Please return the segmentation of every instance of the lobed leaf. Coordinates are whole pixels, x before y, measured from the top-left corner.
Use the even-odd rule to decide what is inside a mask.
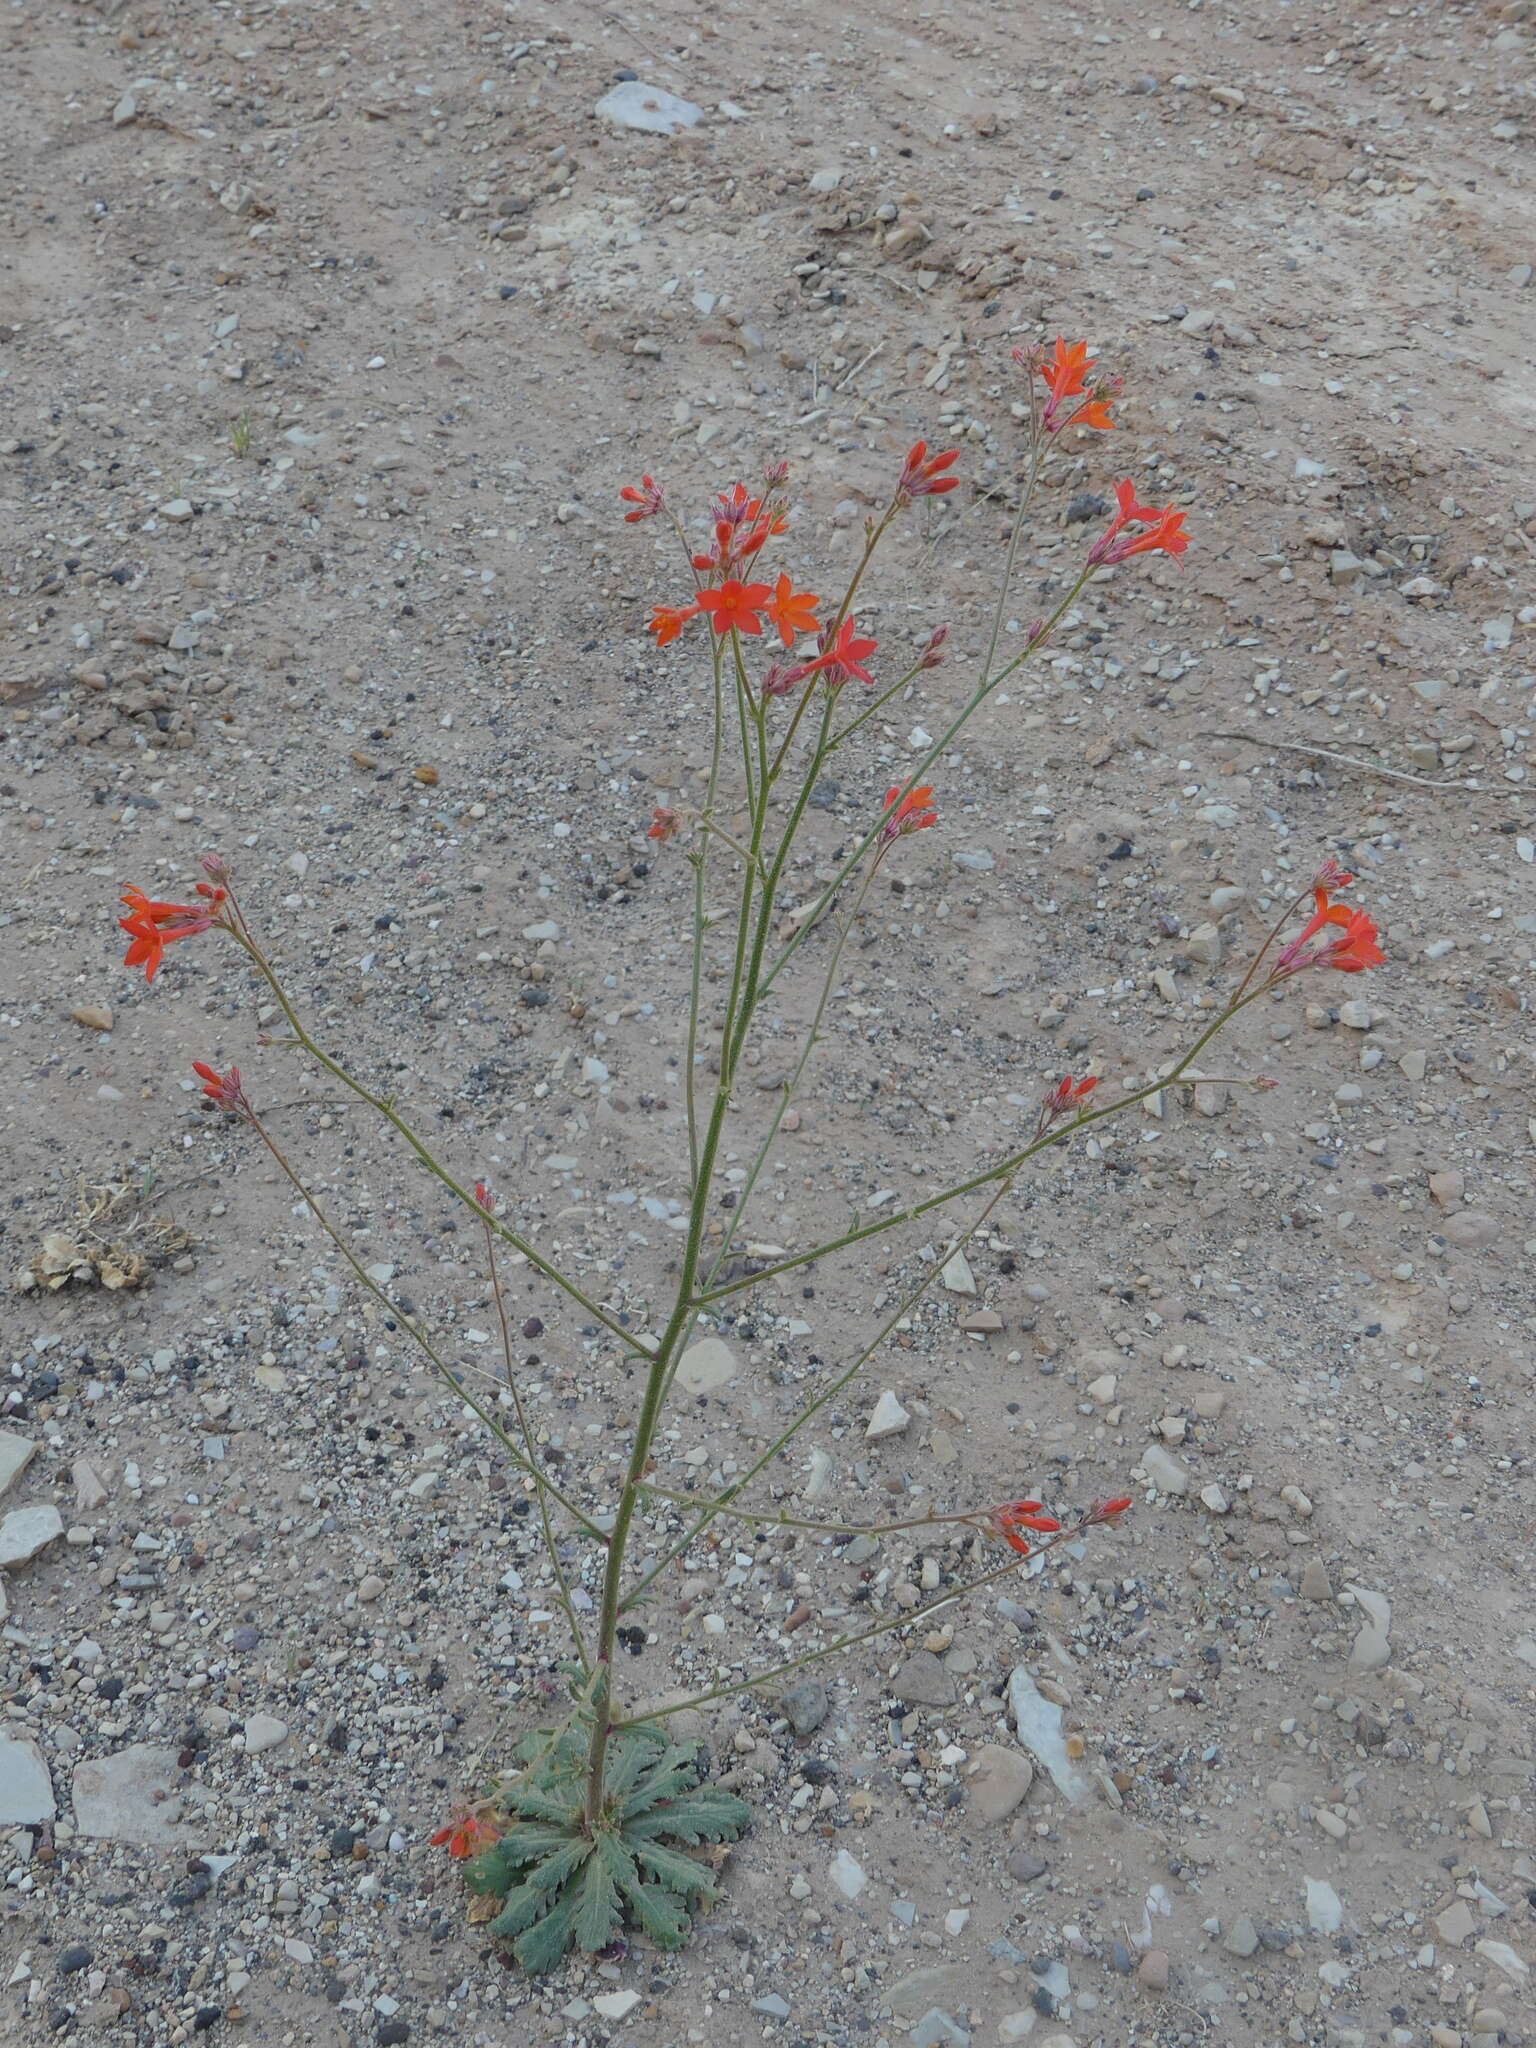
[[[621,1919],[619,1893],[605,1857],[593,1853],[587,1861],[578,1887],[574,1887],[578,1903],[574,1925],[576,1944],[586,1952],[596,1952],[606,1947],[618,1930]]]
[[[571,1945],[578,1904],[577,1893],[573,1887],[565,1891],[542,1918],[537,1920],[514,1944],[514,1953],[520,1963],[531,1972],[540,1973],[554,1966]]]

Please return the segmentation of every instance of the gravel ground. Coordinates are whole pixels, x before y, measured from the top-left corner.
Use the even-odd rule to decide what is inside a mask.
[[[10,1187],[2,1218],[0,2032],[18,2042],[601,2043],[1482,2048],[1533,2041],[1532,1195],[1532,422],[1529,6],[994,6],[600,10],[22,2],[8,13],[0,282],[0,500],[8,548],[0,693],[1,1034]],[[874,722],[815,797],[788,917],[960,698],[985,636],[1022,442],[1012,344],[1081,333],[1128,381],[1121,433],[1061,450],[1021,565],[1012,636],[1063,587],[1118,475],[1188,508],[1191,554],[1095,583],[1048,662],[992,704],[935,773],[943,823],[900,849],[843,964],[824,1050],[755,1212],[761,1239],[794,1247],[995,1156],[1069,1067],[1134,1085],[1189,1041],[1297,882],[1332,852],[1386,928],[1389,968],[1249,1012],[1209,1072],[1274,1076],[1263,1095],[1212,1081],[1052,1156],[968,1247],[971,1293],[938,1290],[757,1495],[853,1521],[1040,1493],[1069,1507],[1128,1490],[1135,1510],[1074,1554],[766,1697],[707,1710],[697,1731],[759,1815],[684,1955],[633,1947],[530,1983],[502,1965],[430,1832],[548,1705],[561,1644],[550,1584],[516,1471],[345,1269],[250,1137],[203,1106],[188,1062],[233,1060],[366,1262],[490,1400],[500,1379],[479,1236],[379,1128],[257,1033],[271,1016],[211,940],[177,947],[153,988],[118,967],[117,889],[178,896],[217,846],[314,1029],[600,1297],[646,1328],[675,1255],[689,868],[643,835],[653,804],[699,794],[708,678],[641,630],[679,580],[656,527],[619,524],[616,487],[651,469],[687,504],[785,454],[798,501],[786,564],[827,590],[914,435],[960,446],[966,488],[916,508],[860,605],[887,652],[950,622],[952,658]],[[967,1572],[967,1538],[843,1544],[742,1520],[668,1574],[625,1663],[629,1699],[711,1684],[921,1603]],[[736,1299],[719,1375],[676,1412],[660,1475],[680,1492],[721,1485],[900,1300],[942,1238],[912,1228]],[[563,1478],[610,1498],[636,1391],[616,1344],[509,1267],[531,1411]],[[743,1094],[738,1174],[815,997],[811,973],[776,990]],[[593,112],[617,82],[683,95],[697,125],[646,135]],[[1059,1783],[1019,1742],[1018,1707],[1072,1738]],[[908,1423],[865,1438],[885,1389]]]

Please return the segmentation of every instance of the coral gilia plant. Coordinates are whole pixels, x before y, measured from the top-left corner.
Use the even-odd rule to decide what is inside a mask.
[[[704,1783],[697,1750],[668,1740],[666,1718],[684,1708],[755,1688],[899,1628],[1128,1510],[1129,1495],[1072,1507],[1025,1498],[864,1526],[783,1515],[758,1487],[811,1421],[863,1370],[936,1279],[942,1263],[988,1219],[1039,1154],[1177,1082],[1234,1017],[1307,971],[1361,972],[1385,958],[1371,917],[1334,899],[1352,879],[1330,861],[1279,920],[1236,988],[1177,1060],[1144,1087],[1116,1092],[1093,1073],[1043,1081],[1033,1125],[999,1135],[998,1156],[963,1179],[809,1247],[746,1265],[731,1256],[787,1113],[806,1078],[849,936],[884,862],[922,856],[904,843],[941,826],[944,793],[927,779],[979,708],[1050,641],[1087,583],[1139,555],[1180,557],[1190,543],[1179,509],[1141,504],[1131,478],[1115,484],[1116,514],[1083,554],[1054,610],[1032,624],[1016,653],[999,658],[1014,565],[1046,451],[1070,427],[1110,431],[1119,381],[1098,375],[1085,343],[1058,341],[1052,353],[1021,352],[1033,406],[1023,485],[982,662],[905,779],[868,792],[864,821],[816,901],[786,926],[781,891],[814,786],[863,726],[945,656],[945,625],[902,660],[859,618],[858,597],[886,533],[919,500],[955,490],[957,452],[912,444],[839,597],[824,599],[771,557],[788,528],[787,468],[776,464],[755,492],[739,481],[709,504],[701,535],[691,539],[652,475],[620,491],[626,522],[670,518],[681,549],[681,585],[656,604],[648,627],[660,649],[686,638],[709,667],[713,710],[707,781],[699,804],[661,803],[637,827],[691,865],[692,968],[686,1013],[677,1026],[686,1087],[686,1154],[676,1165],[688,1196],[680,1257],[656,1280],[662,1303],[644,1337],[519,1229],[487,1186],[450,1167],[390,1100],[317,1043],[245,913],[223,861],[209,856],[193,902],[157,902],[136,886],[124,891],[127,961],[152,979],[171,945],[215,929],[245,956],[287,1020],[287,1045],[387,1124],[477,1225],[500,1324],[510,1419],[465,1384],[422,1322],[400,1312],[276,1141],[238,1068],[195,1063],[209,1103],[241,1121],[286,1175],[365,1293],[390,1312],[519,1469],[536,1506],[554,1589],[569,1629],[569,1710],[523,1740],[513,1768],[494,1777],[432,1838],[466,1864],[467,1883],[493,1903],[491,1925],[528,1969],[546,1969],[571,1947],[597,1952],[631,1923],[664,1948],[679,1945],[711,1879],[688,1849],[738,1836],[750,1817],[741,1799]],[[639,1711],[621,1696],[615,1657],[621,1631],[658,1584],[722,1520],[875,1536],[950,1523],[970,1529],[981,1564],[966,1584],[928,1603],[666,1706]],[[685,1347],[741,1295],[924,1217],[965,1203],[941,1252],[851,1358],[827,1369],[813,1399],[713,1497],[673,1494],[654,1480],[656,1446]],[[594,1497],[540,1452],[512,1343],[498,1262],[511,1250],[642,1366],[645,1378],[617,1491]],[[813,1018],[763,1130],[745,1132],[735,1084],[766,998],[787,973],[812,970]],[[726,993],[718,1015],[706,1014],[706,940],[721,893],[728,899]],[[722,1229],[711,1239],[727,1136],[752,1158]],[[1280,936],[1310,894],[1313,909],[1293,939]]]

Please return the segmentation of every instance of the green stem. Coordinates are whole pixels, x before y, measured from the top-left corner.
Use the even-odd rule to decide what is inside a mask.
[[[493,1414],[470,1392],[413,1319],[398,1307],[366,1270],[265,1127],[254,1110],[247,1116],[269,1153],[347,1263],[361,1286],[373,1297],[423,1351],[456,1397],[465,1404],[503,1446],[518,1466],[528,1471],[537,1483],[543,1475],[527,1461]],[[541,1479],[554,1499],[588,1535],[601,1544],[608,1544],[608,1535],[549,1480]]]
[[[685,1087],[691,1180],[696,1179],[698,1163],[697,1068],[706,912],[706,889],[709,841],[704,835],[694,857],[695,877]],[[712,647],[713,690],[713,717],[711,759],[704,811],[706,831],[716,803],[723,746],[724,718],[721,647],[717,638]]]
[[[529,1468],[534,1473],[544,1543],[558,1595],[569,1626],[576,1653],[584,1672],[590,1676],[590,1663],[555,1540],[550,1517],[548,1483],[536,1454],[534,1437],[516,1375],[508,1316],[495,1250],[495,1240],[487,1216],[484,1240],[500,1333],[508,1392],[512,1401]]]
[[[840,1636],[827,1646],[801,1654],[744,1680],[734,1681],[647,1712],[643,1718],[648,1722],[782,1680],[791,1673],[834,1656],[873,1638],[915,1625],[938,1611],[1018,1570],[1027,1562],[1081,1533],[1076,1526],[1045,1538],[1031,1549],[1029,1556],[1016,1555],[993,1569],[940,1594],[936,1599],[853,1633]],[[631,1721],[619,1721],[618,1727],[633,1725]]]
[[[240,943],[269,986],[301,1048],[348,1091],[383,1117],[399,1134],[435,1179],[478,1217],[485,1216],[470,1190],[456,1181],[388,1100],[374,1093],[320,1048],[306,1029],[269,961],[238,911],[239,923],[225,926]],[[523,1238],[499,1219],[491,1218],[491,1227],[538,1271],[620,1341],[628,1352],[637,1351],[636,1337]]]
[[[975,1527],[988,1510],[936,1513],[901,1521],[858,1525],[825,1521],[729,1505],[725,1498],[700,1502],[696,1496],[677,1492],[646,1481],[641,1488],[646,1494],[681,1506],[715,1508],[724,1518],[750,1525],[760,1524],[798,1529],[817,1534],[878,1537],[933,1526],[962,1523]]]
[[[920,1217],[949,1201],[977,1191],[999,1178],[1012,1175],[1033,1156],[1086,1127],[1114,1115],[1173,1085],[1223,1027],[1270,988],[1268,981],[1232,1002],[1198,1038],[1167,1074],[1102,1106],[1082,1111],[1073,1122],[1040,1135],[1000,1163],[901,1210],[803,1253],[790,1256],[753,1274],[708,1290],[700,1299],[701,1308]]]

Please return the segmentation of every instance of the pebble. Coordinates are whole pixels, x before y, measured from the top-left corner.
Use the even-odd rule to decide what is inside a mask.
[[[1182,1495],[1187,1493],[1191,1482],[1189,1472],[1183,1464],[1161,1445],[1153,1444],[1143,1451],[1140,1461],[1149,1481],[1159,1492],[1169,1495]]]
[[[1005,1867],[1009,1875],[1017,1882],[1023,1884],[1032,1883],[1044,1876],[1048,1868],[1047,1860],[1036,1850],[1021,1846],[1011,1851],[1006,1860]]]
[[[953,1704],[956,1698],[955,1681],[932,1651],[918,1650],[905,1660],[891,1682],[891,1692],[905,1706],[945,1707]]]
[[[815,1732],[826,1720],[830,1709],[830,1697],[825,1683],[813,1678],[804,1678],[787,1688],[779,1700],[780,1709],[797,1736],[807,1736]]]
[[[1049,1774],[1060,1793],[1075,1804],[1084,1798],[1090,1788],[1070,1759],[1061,1729],[1063,1708],[1046,1699],[1025,1667],[1017,1666],[1009,1676],[1008,1703],[1020,1741]]]
[[[867,1886],[868,1880],[867,1874],[854,1857],[845,1850],[839,1850],[832,1860],[828,1873],[831,1884],[843,1897],[851,1902],[859,1896]]]
[[[597,1995],[591,2001],[593,2010],[605,2019],[622,2020],[641,2002],[641,1994],[630,1988]]]
[[[970,2048],[972,2037],[969,2031],[963,2028],[943,2008],[933,2007],[913,2027],[910,2037],[912,2048]]]
[[[904,1432],[910,1425],[911,1417],[892,1389],[885,1389],[881,1393],[866,1423],[864,1434],[867,1441],[876,1441]]]
[[[685,1349],[678,1363],[675,1378],[677,1386],[683,1393],[696,1396],[712,1392],[730,1382],[737,1370],[737,1359],[729,1346],[718,1337],[710,1336],[699,1340]]]
[[[975,1295],[977,1290],[973,1274],[963,1251],[957,1250],[947,1261],[941,1270],[941,1283],[948,1292],[964,1295]]]
[[[1143,1955],[1136,1971],[1136,1980],[1140,1988],[1154,1994],[1166,1992],[1169,1982],[1170,1960],[1167,1952],[1160,1949],[1148,1949]]]
[[[4,1494],[25,1469],[38,1448],[37,1442],[8,1431],[0,1431],[0,1495]]]
[[[984,1826],[990,1826],[1007,1817],[1023,1802],[1033,1784],[1033,1770],[1028,1760],[1015,1750],[998,1744],[985,1744],[974,1753],[971,1770],[966,1780],[966,1811]]]
[[[1220,1516],[1230,1512],[1230,1501],[1221,1487],[1213,1483],[1201,1489],[1199,1496],[1201,1503],[1210,1513]]]
[[[50,1771],[40,1749],[31,1741],[0,1734],[0,1828],[52,1821],[56,1814],[56,1804]]]
[[[245,1752],[249,1755],[261,1754],[278,1746],[287,1740],[289,1732],[287,1723],[266,1713],[256,1713],[247,1718],[244,1727]]]
[[[359,1601],[366,1604],[378,1600],[387,1589],[387,1582],[381,1577],[375,1574],[368,1574],[360,1582],[357,1589],[357,1596]]]
[[[1223,1948],[1230,1954],[1241,1959],[1251,1957],[1259,1947],[1259,1936],[1250,1917],[1243,1915],[1235,1920],[1223,1939]]]
[[[58,1957],[58,1970],[60,1975],[72,1975],[88,1967],[94,1960],[94,1950],[83,1944],[73,1944],[62,1950]]]
[[[191,519],[193,515],[193,505],[184,498],[176,498],[162,505],[158,509],[160,516],[172,522],[181,522]]]
[[[1348,1589],[1367,1618],[1352,1647],[1349,1660],[1350,1668],[1359,1671],[1367,1671],[1383,1668],[1390,1660],[1389,1632],[1391,1620],[1391,1604],[1383,1594],[1351,1584]]]
[[[787,2019],[791,2013],[791,2008],[788,2002],[777,1993],[769,1993],[753,2000],[750,2010],[775,2019]]]
[[[1434,1924],[1439,1940],[1450,1947],[1460,1946],[1476,1932],[1476,1921],[1467,1902],[1458,1898],[1453,1904],[1435,1917]]]
[[[1305,1881],[1306,1911],[1309,1925],[1314,1931],[1327,1935],[1337,1932],[1342,1924],[1343,1911],[1341,1902],[1333,1886],[1325,1881],[1307,1877]]]
[[[71,1464],[71,1478],[75,1491],[75,1507],[82,1512],[91,1512],[105,1504],[109,1497],[109,1489],[104,1478],[89,1459],[79,1458]]]
[[[697,125],[703,118],[703,108],[660,87],[649,85],[637,79],[619,82],[597,101],[594,111],[598,118],[622,129],[670,136]]]
[[[1446,1221],[1442,1228],[1442,1234],[1447,1242],[1458,1248],[1469,1249],[1481,1247],[1495,1242],[1501,1234],[1500,1222],[1488,1213],[1471,1210],[1463,1210]]]
[[[1327,1570],[1319,1559],[1309,1559],[1303,1570],[1300,1583],[1300,1597],[1310,1601],[1323,1602],[1333,1599],[1333,1591]]]
[[[64,1525],[58,1510],[50,1504],[37,1504],[8,1512],[0,1523],[0,1568],[13,1568],[29,1561],[64,1533]]]
[[[97,1032],[110,1032],[113,1027],[112,1012],[106,1006],[94,1004],[80,1004],[71,1009],[70,1018],[83,1028]]]

